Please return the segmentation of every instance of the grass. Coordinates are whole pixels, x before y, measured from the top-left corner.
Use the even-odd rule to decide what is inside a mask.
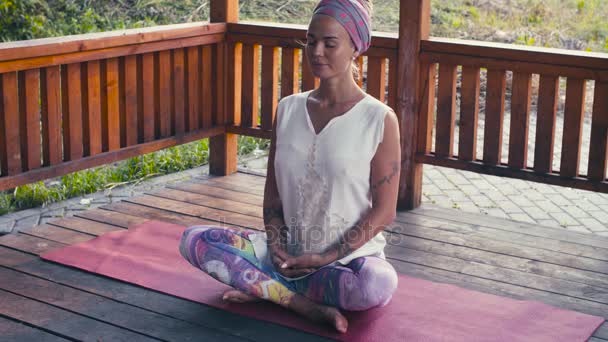
[[[431,0],[431,35],[436,36],[593,51],[608,52],[608,0]],[[31,2],[47,4],[15,9],[25,13],[23,23],[11,21],[7,36],[3,36],[0,26],[0,40],[10,40],[15,31],[26,31],[20,37],[32,38],[166,24],[209,19],[209,1],[184,0],[176,2],[161,0],[132,0],[110,1],[82,0],[50,0]],[[14,211],[43,205],[109,188],[121,184],[134,183],[150,177],[176,172],[208,163],[208,139],[199,141],[134,158],[114,164],[77,172],[58,178],[18,187],[9,191],[0,192],[0,215]],[[245,20],[257,20],[289,23],[306,24],[318,0],[240,0],[240,19]],[[398,0],[374,0],[373,29],[380,31],[397,31],[399,17]],[[268,140],[239,136],[238,154],[242,156],[268,148]],[[0,0],[0,10],[7,11],[9,2]],[[38,15],[25,15],[38,9]],[[88,6],[89,2],[95,2],[96,6]]]

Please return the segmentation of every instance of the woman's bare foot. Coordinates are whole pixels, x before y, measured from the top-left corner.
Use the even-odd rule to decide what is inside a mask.
[[[337,308],[329,306],[318,304],[299,294],[297,294],[292,298],[288,307],[294,311],[314,321],[323,322],[327,323],[334,327],[339,333],[346,333],[348,326],[348,321],[340,312]]]
[[[239,303],[252,302],[260,301],[263,299],[248,294],[238,290],[232,289],[225,292],[224,292],[223,296],[223,300],[235,303]]]

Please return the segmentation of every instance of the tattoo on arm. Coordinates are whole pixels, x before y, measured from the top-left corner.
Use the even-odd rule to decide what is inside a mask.
[[[375,184],[373,184],[371,190],[372,194],[372,198],[375,199],[377,198],[377,194],[379,187],[385,184],[390,184],[392,179],[399,173],[400,165],[398,161],[393,161],[391,164],[392,168],[391,173],[387,175],[382,178]]]

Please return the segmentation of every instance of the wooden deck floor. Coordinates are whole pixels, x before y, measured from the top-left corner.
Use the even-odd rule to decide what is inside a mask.
[[[241,173],[225,177],[211,177],[205,176],[115,204],[82,212],[77,217],[61,219],[0,238],[0,335],[2,340],[29,341],[89,340],[114,341],[120,340],[139,341],[159,340],[168,341],[228,341],[245,340],[262,341],[285,338],[289,341],[321,341],[326,339],[280,326],[247,318],[136,286],[41,260],[37,255],[52,249],[88,240],[109,231],[124,229],[131,225],[150,219],[163,220],[186,225],[210,223],[217,224],[214,220],[223,219],[227,224],[263,230],[262,211],[264,177]],[[519,299],[534,299],[548,304],[608,318],[608,239],[604,238],[433,207],[424,206],[411,212],[402,212],[387,232],[389,243],[385,252],[398,272],[425,279],[453,284],[466,288]],[[608,323],[597,330],[591,341],[608,341]]]

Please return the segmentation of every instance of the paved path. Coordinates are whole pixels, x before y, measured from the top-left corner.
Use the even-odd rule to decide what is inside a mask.
[[[492,216],[539,224],[544,226],[561,227],[569,230],[608,236],[608,195],[518,180],[478,174],[464,171],[425,165],[423,184],[423,202],[474,213],[480,213]],[[100,206],[162,187],[169,183],[184,181],[194,176],[208,173],[208,166],[203,166],[198,168],[170,175],[155,178],[136,184],[128,185],[108,191],[104,191],[52,204],[47,207],[30,209],[5,215],[0,217],[0,234],[14,232],[21,228],[42,224],[54,218],[71,216],[76,212]],[[239,169],[265,174],[267,165],[267,157],[262,157],[240,160]]]

